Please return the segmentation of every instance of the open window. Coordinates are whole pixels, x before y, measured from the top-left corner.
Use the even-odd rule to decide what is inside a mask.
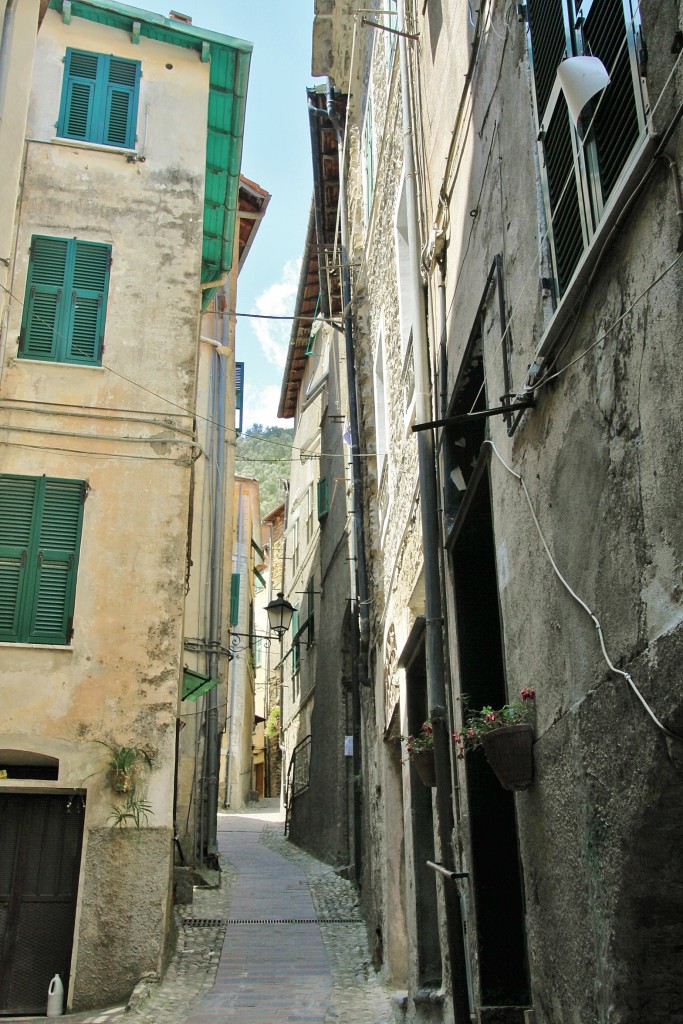
[[[640,138],[646,133],[645,101],[643,93],[644,51],[637,0],[553,0],[527,0],[528,42],[532,68],[534,102],[546,215],[558,298],[565,292],[585,248],[590,244],[605,208]],[[611,77],[605,91],[585,107],[580,122],[575,128],[557,80],[556,70],[564,58],[585,55],[599,57]]]

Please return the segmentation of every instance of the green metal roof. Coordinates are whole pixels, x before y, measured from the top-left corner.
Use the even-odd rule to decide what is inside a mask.
[[[139,35],[173,45],[196,50],[202,60],[210,60],[202,262],[201,283],[216,281],[231,268],[238,198],[248,76],[252,47],[251,43],[178,21],[112,0],[71,0],[71,17],[80,17],[131,33],[136,22],[140,24]],[[202,307],[207,307],[217,289],[204,289]],[[64,0],[50,0],[49,7],[63,15]]]

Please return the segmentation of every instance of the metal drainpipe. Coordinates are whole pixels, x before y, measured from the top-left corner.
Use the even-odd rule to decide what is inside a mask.
[[[216,380],[217,396],[217,421],[214,427],[216,442],[214,500],[212,514],[211,537],[210,616],[208,641],[209,651],[209,674],[212,679],[219,679],[219,660],[218,651],[221,635],[222,588],[224,565],[224,523],[226,416],[226,380],[225,357],[214,351],[211,356],[219,361]],[[214,687],[207,695],[205,714],[206,727],[207,767],[206,793],[207,807],[207,858],[215,858],[217,851],[218,776],[219,770],[218,731],[218,687]],[[222,318],[222,344],[227,347],[229,339],[229,317],[225,314]],[[227,297],[224,290],[223,311],[227,309]]]
[[[450,759],[451,746],[447,719],[443,638],[443,614],[441,598],[435,450],[433,430],[418,432],[418,461],[424,564],[426,615],[426,661],[430,717],[433,724],[436,777],[436,808],[441,860],[448,870],[454,870],[452,839],[453,822]],[[406,37],[400,34],[399,43],[408,237],[410,260],[410,283],[413,312],[413,345],[417,422],[427,422],[431,417],[429,371],[425,308],[420,271],[420,249],[412,113],[410,101],[409,70]],[[469,1024],[470,1016],[462,919],[459,894],[453,882],[443,882],[442,887],[451,973],[454,1013],[457,1024]],[[399,31],[406,32],[404,6],[399,4]]]
[[[352,642],[353,658],[352,679],[353,773],[353,835],[354,869],[356,880],[360,882],[362,870],[362,827],[361,784],[362,762],[360,685],[370,686],[369,669],[369,602],[363,510],[363,489],[362,485],[354,345],[353,340],[351,283],[348,250],[348,215],[346,181],[346,153],[342,123],[335,109],[333,88],[328,79],[327,94],[327,113],[336,131],[339,156],[339,188],[341,244],[342,298],[351,442],[351,460],[353,479],[353,517],[355,542],[357,594],[359,619],[359,635],[353,635]]]

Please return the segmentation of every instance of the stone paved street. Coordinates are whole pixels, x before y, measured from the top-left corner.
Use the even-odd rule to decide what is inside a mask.
[[[178,908],[179,936],[175,955],[161,984],[149,986],[128,1010],[123,1007],[65,1017],[71,1024],[115,1024],[125,1017],[127,1024],[320,1024],[393,1024],[399,1015],[373,968],[353,886],[330,869],[285,840],[278,802],[271,799],[245,812],[219,815],[218,839],[222,870],[221,889],[196,889],[192,907]]]

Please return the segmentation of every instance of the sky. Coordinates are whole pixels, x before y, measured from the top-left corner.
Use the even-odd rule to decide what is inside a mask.
[[[284,315],[293,315],[312,191],[312,168],[305,87],[316,83],[310,74],[313,0],[137,0],[137,6],[166,16],[171,9],[191,16],[194,25],[250,41],[253,47],[248,89],[242,173],[272,194],[270,203],[238,280],[238,312]],[[276,419],[291,322],[237,318],[236,359],[245,363],[244,430],[252,424],[290,426],[292,421]]]

